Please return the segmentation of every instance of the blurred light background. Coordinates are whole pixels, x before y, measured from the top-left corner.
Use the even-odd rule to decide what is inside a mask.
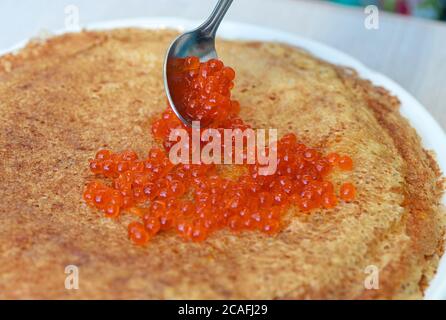
[[[322,0],[346,5],[359,6],[376,5],[385,10],[401,14],[446,21],[446,0]]]

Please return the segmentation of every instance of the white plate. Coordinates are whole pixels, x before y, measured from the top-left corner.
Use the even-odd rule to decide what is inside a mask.
[[[280,31],[247,24],[225,21],[219,29],[219,35],[228,39],[278,41],[304,48],[316,56],[332,63],[354,68],[362,78],[369,79],[375,84],[384,87],[401,100],[401,114],[406,117],[421,137],[424,147],[436,152],[437,160],[442,171],[446,173],[446,135],[434,119],[416,99],[399,85],[385,76],[369,69],[359,61],[337,50],[317,42],[296,36],[296,35]],[[123,27],[134,27],[154,29],[163,28],[172,28],[184,30],[194,29],[200,22],[175,18],[161,17],[159,18],[120,20],[98,23],[87,25],[86,29],[102,30]],[[431,283],[426,293],[425,299],[446,299],[446,256],[442,257],[436,276]],[[0,55],[24,47],[25,41],[7,50],[0,50]],[[58,31],[53,34],[61,34],[66,31]],[[446,195],[442,200],[446,206]]]

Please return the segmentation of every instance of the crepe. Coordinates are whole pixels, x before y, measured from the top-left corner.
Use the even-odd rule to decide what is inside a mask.
[[[307,215],[292,207],[286,215],[288,224],[282,232],[272,237],[256,232],[234,234],[229,231],[219,231],[202,243],[189,243],[170,233],[159,234],[147,247],[137,247],[128,240],[126,226],[134,218],[125,215],[118,221],[105,218],[98,212],[87,207],[81,197],[85,184],[93,178],[88,169],[88,161],[101,147],[117,151],[133,149],[143,156],[155,143],[150,133],[151,120],[167,107],[162,78],[162,65],[166,49],[177,33],[167,30],[120,29],[111,31],[68,34],[41,41],[33,41],[24,50],[0,58],[0,228],[0,298],[89,299],[304,299],[420,298],[435,271],[443,249],[444,222],[439,200],[443,190],[441,174],[432,154],[424,149],[417,134],[399,113],[399,101],[385,90],[359,78],[354,71],[324,62],[300,49],[277,43],[219,41],[217,45],[220,58],[238,72],[233,96],[241,103],[241,118],[256,128],[278,128],[279,136],[292,131],[306,144],[317,148],[325,154],[332,152],[351,155],[356,165],[352,172],[335,171],[329,178],[338,187],[345,181],[352,181],[359,191],[353,203],[341,203],[333,210],[315,210]],[[66,266],[75,265],[79,272],[79,290],[66,290],[65,284],[67,277]],[[378,272],[378,289],[367,286],[374,270]]]

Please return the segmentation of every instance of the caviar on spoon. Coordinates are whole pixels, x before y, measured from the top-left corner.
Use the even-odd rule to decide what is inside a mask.
[[[182,64],[181,60],[191,56],[198,57],[202,62],[218,58],[215,47],[215,39],[218,28],[226,13],[234,0],[219,0],[214,10],[208,19],[200,26],[194,30],[180,35],[170,46],[167,53],[164,66],[164,84],[166,93],[170,106],[177,116],[186,126],[191,127],[192,122],[199,119],[193,118],[188,114],[185,113],[185,106],[182,98],[181,87],[176,76],[178,72],[178,65]]]

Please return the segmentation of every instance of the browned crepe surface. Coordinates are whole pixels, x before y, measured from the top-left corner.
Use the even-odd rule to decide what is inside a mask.
[[[441,254],[443,227],[439,205],[441,191],[439,170],[431,155],[423,149],[416,133],[398,113],[399,102],[386,91],[358,78],[355,73],[323,62],[300,50],[279,44],[219,41],[218,48],[221,59],[238,70],[234,96],[242,103],[242,119],[258,128],[279,128],[279,134],[294,132],[307,144],[320,148],[324,153],[335,152],[351,155],[355,162],[354,172],[335,172],[330,178],[337,184],[351,180],[357,186],[358,194],[355,203],[341,203],[335,210],[319,210],[308,215],[291,208],[287,215],[290,224],[278,236],[270,237],[254,232],[235,235],[226,231],[216,233],[202,244],[185,243],[173,234],[160,234],[145,248],[136,247],[127,239],[126,224],[133,219],[127,216],[118,221],[110,220],[85,205],[81,198],[85,183],[91,178],[87,162],[98,149],[105,147],[117,151],[130,148],[144,155],[154,143],[150,134],[150,119],[160,113],[166,105],[162,82],[162,64],[166,48],[176,33],[169,31],[147,31],[126,29],[107,32],[88,32],[58,37],[42,43],[33,43],[18,54],[0,57],[0,298],[217,298],[221,299],[340,298],[420,298]],[[80,272],[79,290],[69,291],[64,288],[66,265],[77,265]],[[379,267],[379,290],[367,290],[364,285],[367,275],[364,270],[370,265]]]

